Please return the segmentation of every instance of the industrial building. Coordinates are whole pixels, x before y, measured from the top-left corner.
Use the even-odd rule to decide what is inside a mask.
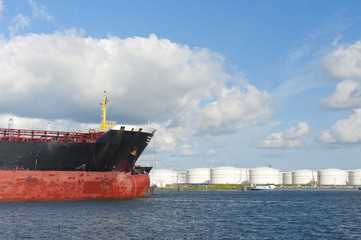
[[[151,184],[163,187],[176,184],[181,185],[185,184],[196,185],[223,184],[274,184],[279,185],[283,184],[288,185],[342,185],[361,185],[361,169],[351,170],[348,171],[339,169],[330,168],[316,171],[308,169],[298,170],[281,173],[279,169],[267,167],[262,167],[249,169],[226,166],[225,167],[209,168],[199,168],[189,169],[186,171],[178,172],[173,170],[163,169],[153,169],[150,173]]]

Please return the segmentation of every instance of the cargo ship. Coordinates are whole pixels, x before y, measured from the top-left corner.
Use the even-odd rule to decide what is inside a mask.
[[[89,199],[142,197],[147,194],[150,182],[148,174],[152,167],[142,167],[135,164],[157,130],[150,127],[140,127],[129,125],[118,125],[112,121],[106,121],[106,107],[109,102],[104,91],[104,99],[102,103],[102,118],[100,130],[91,130],[84,132],[74,132],[4,128],[0,128],[0,201],[27,200]]]

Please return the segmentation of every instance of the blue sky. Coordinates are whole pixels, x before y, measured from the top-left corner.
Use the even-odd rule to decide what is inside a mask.
[[[158,130],[154,140],[138,162],[142,164],[153,164],[158,168],[182,170],[198,167],[231,166],[249,168],[270,165],[283,171],[302,169],[320,169],[329,168],[356,169],[361,167],[361,22],[359,1],[96,1],[70,1],[0,0],[0,84],[2,91],[0,98],[0,126],[7,127],[10,118],[14,118],[14,128],[46,128],[66,130],[96,128],[99,120],[102,91],[107,90],[111,102],[108,113],[109,120],[115,120],[119,123],[155,126]]]

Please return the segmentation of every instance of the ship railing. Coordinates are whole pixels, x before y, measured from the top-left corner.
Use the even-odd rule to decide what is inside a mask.
[[[85,133],[79,132],[68,132],[60,131],[38,130],[16,129],[0,128],[0,140],[17,141],[21,141],[44,142],[64,142],[62,143],[71,142],[75,142],[84,143],[95,142],[97,138],[104,133],[99,132],[91,131]]]

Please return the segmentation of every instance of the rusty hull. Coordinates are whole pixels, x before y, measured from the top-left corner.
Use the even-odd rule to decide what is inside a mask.
[[[75,171],[38,171],[16,170],[0,170],[0,201],[27,200],[69,200],[92,199],[115,198],[121,198],[144,197],[149,189],[150,180],[148,175],[144,174],[132,175],[128,172],[97,172]]]

